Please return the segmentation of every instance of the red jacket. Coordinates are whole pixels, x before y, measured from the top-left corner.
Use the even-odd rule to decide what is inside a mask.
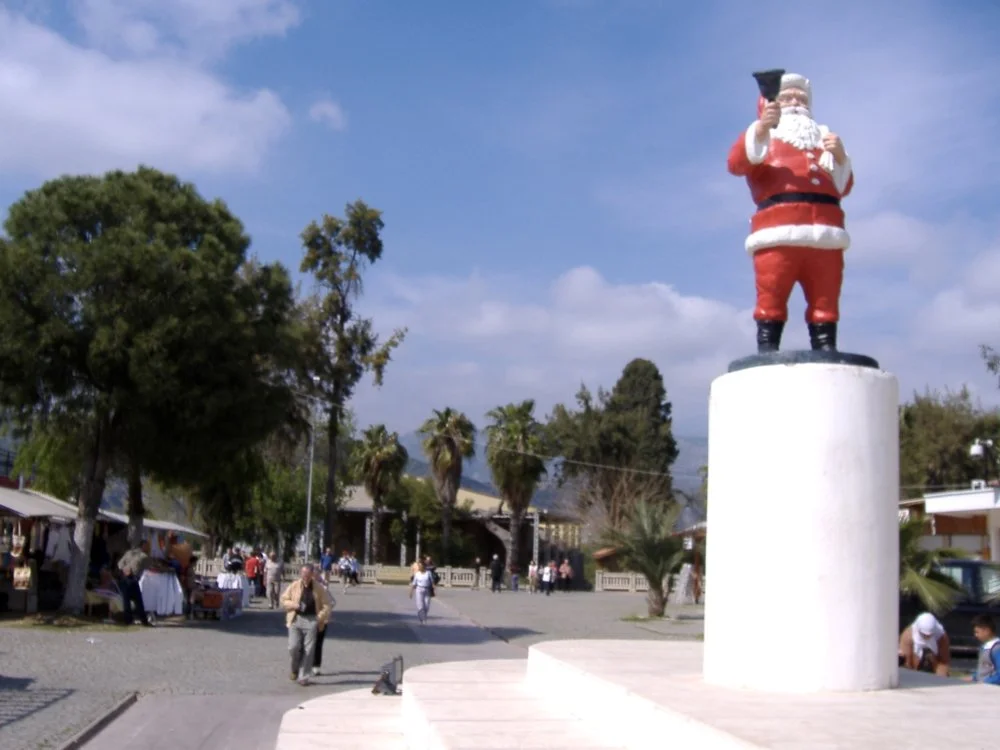
[[[847,249],[851,241],[845,230],[845,215],[837,202],[851,192],[855,180],[849,159],[831,174],[819,164],[823,149],[802,150],[773,137],[761,152],[754,152],[754,124],[731,147],[728,157],[728,169],[731,174],[745,177],[754,203],[758,206],[769,199],[794,193],[816,195],[828,202],[809,202],[801,201],[779,202],[759,208],[750,221],[751,232],[746,241],[747,252],[777,246],[800,246],[827,249]],[[843,187],[839,190],[837,179]]]

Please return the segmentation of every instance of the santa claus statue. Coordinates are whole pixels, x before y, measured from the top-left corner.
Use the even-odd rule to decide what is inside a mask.
[[[852,164],[839,137],[811,119],[812,94],[810,82],[800,75],[783,74],[775,102],[758,99],[758,119],[751,124],[731,148],[728,158],[729,173],[746,178],[756,209],[745,245],[753,260],[757,293],[754,315],[759,353],[778,351],[787,315],[787,303],[796,281],[801,285],[807,304],[806,315],[812,350],[835,351],[845,250],[850,246],[841,201],[853,188]]]

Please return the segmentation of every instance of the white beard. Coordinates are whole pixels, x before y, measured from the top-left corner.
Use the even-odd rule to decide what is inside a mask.
[[[800,150],[811,150],[820,148],[822,144],[822,133],[820,127],[811,117],[807,109],[798,107],[784,109],[777,127],[771,130],[771,135]]]

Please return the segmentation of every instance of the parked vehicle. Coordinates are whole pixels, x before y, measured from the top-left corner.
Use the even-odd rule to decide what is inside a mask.
[[[963,590],[951,611],[938,616],[950,638],[952,652],[960,654],[977,653],[980,647],[973,634],[971,620],[976,614],[989,614],[1000,623],[1000,564],[981,560],[959,559],[941,561],[938,568],[941,572],[953,578]],[[918,615],[927,609],[914,597],[900,597],[900,631],[909,626]]]

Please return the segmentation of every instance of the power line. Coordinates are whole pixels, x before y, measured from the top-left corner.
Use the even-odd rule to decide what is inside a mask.
[[[576,460],[558,456],[548,455],[506,447],[497,447],[501,451],[534,458],[541,460],[546,463],[555,461],[580,467],[662,478],[672,478],[672,474],[668,472],[640,469],[609,464]],[[952,485],[901,485],[899,490],[945,491],[952,490],[970,489],[967,484],[954,484]],[[337,410],[349,413],[350,407],[337,405],[320,397],[310,395],[298,390],[294,390],[297,394],[318,402]],[[477,438],[470,441],[472,445],[485,450],[489,447],[489,443]],[[417,433],[426,436],[447,436],[447,433]]]

